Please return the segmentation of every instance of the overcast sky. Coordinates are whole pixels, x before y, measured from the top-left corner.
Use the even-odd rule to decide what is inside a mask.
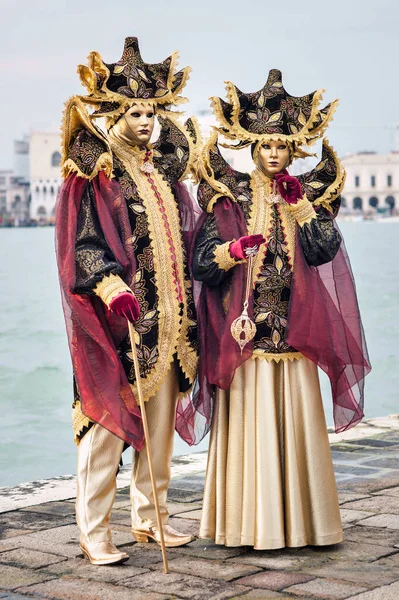
[[[12,167],[12,141],[32,130],[58,130],[63,104],[71,94],[83,92],[76,73],[77,64],[84,63],[90,50],[98,50],[106,62],[115,62],[120,58],[125,37],[134,35],[139,38],[143,59],[148,62],[159,62],[175,50],[180,50],[180,66],[190,65],[194,70],[184,93],[192,100],[186,109],[192,112],[209,107],[208,96],[224,94],[223,80],[230,79],[246,93],[262,88],[270,68],[282,69],[286,89],[293,95],[302,95],[321,87],[326,88],[325,101],[340,97],[340,105],[328,134],[330,141],[341,155],[366,149],[386,152],[393,148],[395,127],[399,120],[399,3],[395,0],[336,0],[332,2],[287,0],[226,1],[210,0],[152,0],[148,1],[124,0],[0,0],[0,91],[1,125],[0,168]]]

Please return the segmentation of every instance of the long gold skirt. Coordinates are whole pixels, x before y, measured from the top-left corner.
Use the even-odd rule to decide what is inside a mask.
[[[274,549],[286,546],[327,545],[342,541],[342,531],[337,492],[316,364],[305,358],[295,361],[269,362],[256,358],[247,361],[237,370],[230,389],[226,391],[218,390],[212,425],[200,533],[200,537],[214,539],[216,543],[231,546],[249,545],[257,549]]]

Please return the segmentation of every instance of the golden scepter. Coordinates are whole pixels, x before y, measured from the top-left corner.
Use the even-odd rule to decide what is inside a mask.
[[[155,507],[158,527],[160,535],[160,542],[162,553],[164,572],[166,575],[168,572],[168,564],[163,530],[160,513],[158,496],[157,492],[156,483],[153,470],[152,456],[145,405],[142,392],[139,366],[136,345],[134,339],[135,332],[132,323],[128,321],[129,334],[131,343],[131,347],[138,394],[143,424],[145,442],[147,450],[148,462]]]
[[[241,315],[232,322],[231,327],[231,332],[232,336],[237,342],[240,348],[242,354],[243,350],[247,343],[253,339],[256,333],[256,325],[250,318],[248,315],[248,310],[249,296],[252,283],[254,259],[258,251],[258,245],[256,245],[245,249],[245,254],[247,258],[247,272],[245,298]]]

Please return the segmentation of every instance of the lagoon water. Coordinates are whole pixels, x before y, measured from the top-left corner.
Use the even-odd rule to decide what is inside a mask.
[[[0,486],[14,485],[21,482],[51,477],[75,472],[76,453],[70,422],[72,394],[72,382],[70,360],[60,300],[53,242],[54,230],[50,228],[24,229],[0,229],[1,262],[0,267],[1,297],[0,332]],[[399,413],[399,222],[340,222],[352,263],[373,370],[366,380],[365,408],[367,418]],[[331,400],[328,381],[322,373],[321,377],[327,424],[332,425]],[[175,456],[207,448],[207,438],[199,446],[190,448],[176,437]],[[131,462],[127,451],[124,456],[124,462]]]

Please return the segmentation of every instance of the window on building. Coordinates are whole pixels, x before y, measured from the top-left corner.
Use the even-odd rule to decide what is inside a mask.
[[[376,208],[378,205],[378,198],[376,197],[371,197],[369,200],[369,205],[372,207]]]
[[[0,208],[5,208],[7,203],[7,197],[5,196],[0,196]]]
[[[45,216],[46,214],[46,208],[43,206],[39,206],[38,211],[37,209],[37,214],[40,216]]]
[[[0,179],[0,185],[5,185],[6,183],[6,178],[3,176],[1,176]]]
[[[52,185],[50,188],[50,194],[53,195],[54,195],[54,188]]]
[[[53,153],[51,159],[51,166],[54,167],[59,167],[60,165],[61,160],[61,156],[60,152],[57,151]]]
[[[39,193],[40,189],[39,190],[39,186],[36,186],[36,193]]]
[[[390,187],[392,186],[392,175],[387,175],[387,186]]]
[[[46,194],[47,193],[47,189],[46,186],[43,186],[43,194]]]
[[[360,178],[359,176],[355,176],[355,187],[359,187],[360,185]]]
[[[355,197],[353,201],[353,208],[356,210],[362,210],[363,203],[361,198],[359,197]]]
[[[341,196],[341,205],[342,207],[346,207],[347,206],[347,202],[345,197]]]
[[[392,210],[395,206],[395,198],[393,196],[388,196],[385,200],[385,202]]]
[[[376,178],[373,174],[370,179],[371,187],[375,187],[376,182]]]

